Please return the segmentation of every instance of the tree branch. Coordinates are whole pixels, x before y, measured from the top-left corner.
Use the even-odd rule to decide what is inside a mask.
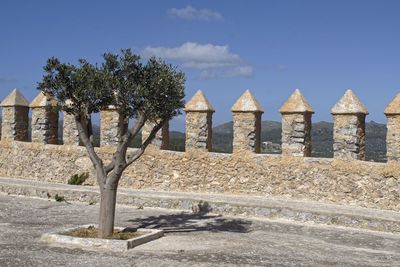
[[[116,152],[114,153],[112,161],[104,168],[105,171],[108,175],[111,171],[116,172],[121,171],[121,174],[124,169],[125,169],[126,161],[126,152],[129,146],[129,145],[133,140],[136,135],[137,135],[144,125],[146,118],[145,114],[143,112],[139,113],[138,118],[136,122],[132,127],[133,128],[128,129],[121,138],[122,139],[120,143],[118,145]],[[119,164],[119,168],[115,169]]]
[[[114,157],[113,155],[113,160],[108,164],[104,167],[104,170],[106,174],[109,174],[113,169],[115,165],[114,161]]]
[[[101,187],[105,184],[106,180],[106,174],[103,169],[103,163],[96,153],[92,143],[89,138],[89,131],[88,133],[89,128],[87,124],[88,124],[89,120],[80,114],[81,115],[75,115],[75,120],[79,135],[80,138],[87,151],[92,162],[98,174],[97,176],[98,182]]]
[[[126,137],[127,135],[127,140],[125,140],[129,143],[132,142],[134,138],[139,132],[143,127],[147,119],[147,117],[143,112],[139,112],[137,121],[136,122],[127,132]]]
[[[135,152],[127,158],[127,163],[124,169],[134,162],[135,161],[142,155],[149,144],[153,141],[156,136],[157,133],[162,127],[165,124],[166,120],[164,119],[162,120],[154,126],[149,135],[146,139],[142,144],[140,148]]]

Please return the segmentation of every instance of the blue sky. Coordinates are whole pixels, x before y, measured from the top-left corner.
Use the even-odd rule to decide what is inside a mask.
[[[400,90],[400,15],[400,1],[345,0],[325,1],[297,0],[207,1],[89,1],[39,1],[3,0],[0,4],[0,100],[16,87],[30,100],[37,94],[36,83],[41,79],[43,66],[48,57],[55,56],[66,62],[76,63],[78,58],[84,57],[93,62],[101,62],[101,55],[106,51],[116,52],[121,48],[131,48],[145,57],[154,54],[180,67],[187,75],[186,92],[188,100],[198,89],[202,89],[216,110],[214,124],[231,120],[230,108],[235,101],[246,89],[250,89],[265,110],[263,120],[280,120],[279,107],[295,89],[299,88],[315,109],[314,121],[331,121],[330,109],[340,98],[347,88],[351,88],[371,112],[367,119],[385,123],[384,108]],[[174,127],[182,129],[182,118],[175,121]]]

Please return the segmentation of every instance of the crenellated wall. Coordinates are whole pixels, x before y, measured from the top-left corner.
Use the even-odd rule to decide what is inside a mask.
[[[180,152],[163,150],[168,139],[168,131],[164,129],[154,144],[148,148],[143,156],[127,169],[121,182],[121,187],[162,191],[177,191],[259,195],[264,196],[276,196],[362,206],[367,207],[400,211],[400,165],[398,161],[400,153],[399,134],[400,97],[398,95],[384,112],[388,117],[388,163],[367,162],[363,160],[365,145],[365,117],[369,112],[349,89],[344,96],[332,110],[335,123],[334,146],[334,159],[309,157],[312,108],[297,89],[281,109],[283,123],[282,146],[283,150],[282,155],[258,154],[260,142],[259,128],[262,111],[259,104],[248,90],[244,93],[232,107],[234,122],[234,149],[232,154],[212,153],[209,146],[212,136],[212,118],[213,108],[202,92],[198,92],[185,109],[187,117],[187,126],[186,152]],[[4,138],[0,142],[0,176],[17,177],[42,181],[66,183],[71,175],[89,171],[91,175],[88,183],[95,184],[91,164],[84,147],[78,146],[76,141],[65,145],[54,145],[43,143],[44,138],[39,142],[23,142],[16,139],[17,134],[3,134]],[[111,158],[114,147],[109,145],[96,149],[105,161]],[[13,107],[12,102],[6,99],[2,103],[3,109]],[[10,119],[3,118],[3,129],[9,129]],[[49,124],[53,120],[42,119]],[[110,129],[102,121],[104,129]],[[13,113],[3,113],[4,117]]]

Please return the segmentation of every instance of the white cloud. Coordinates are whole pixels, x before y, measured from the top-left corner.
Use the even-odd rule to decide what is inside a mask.
[[[180,46],[172,48],[162,47],[146,47],[143,52],[145,56],[152,56],[152,55],[163,58],[172,60],[176,60],[182,62],[184,66],[189,68],[204,69],[215,67],[220,67],[236,65],[240,62],[240,57],[236,54],[230,52],[228,46],[221,46],[209,44],[202,44],[187,42]]]
[[[231,52],[228,46],[224,46],[209,44],[200,44],[191,42],[187,42],[178,47],[146,47],[141,53],[146,57],[155,56],[169,60],[173,60],[181,63],[184,68],[201,70],[200,78],[207,79],[222,77],[227,78],[242,76],[247,77],[251,76],[253,73],[253,68],[243,63],[243,62],[239,55]]]
[[[243,66],[236,66],[236,67],[219,70],[205,70],[201,71],[200,76],[200,78],[205,80],[209,79],[222,78],[245,77],[249,77],[253,76],[253,68],[250,66],[245,66],[247,65]]]
[[[210,21],[214,21],[223,20],[223,16],[218,12],[207,9],[197,9],[189,5],[188,6],[178,9],[180,8],[174,8],[168,9],[167,13],[170,17],[183,19],[186,20],[197,20]]]

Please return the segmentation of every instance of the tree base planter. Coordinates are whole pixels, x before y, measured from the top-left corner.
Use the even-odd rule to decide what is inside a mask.
[[[137,229],[137,233],[142,235],[137,237],[126,240],[110,239],[90,238],[76,237],[68,235],[69,232],[82,228],[87,228],[96,225],[85,225],[75,228],[67,229],[61,232],[47,233],[43,234],[40,240],[49,244],[57,246],[68,247],[80,248],[90,250],[99,250],[122,251],[126,251],[140,245],[162,237],[164,234],[163,230],[150,229],[146,229],[142,228]],[[124,228],[119,227],[115,227],[116,230],[124,230]]]

